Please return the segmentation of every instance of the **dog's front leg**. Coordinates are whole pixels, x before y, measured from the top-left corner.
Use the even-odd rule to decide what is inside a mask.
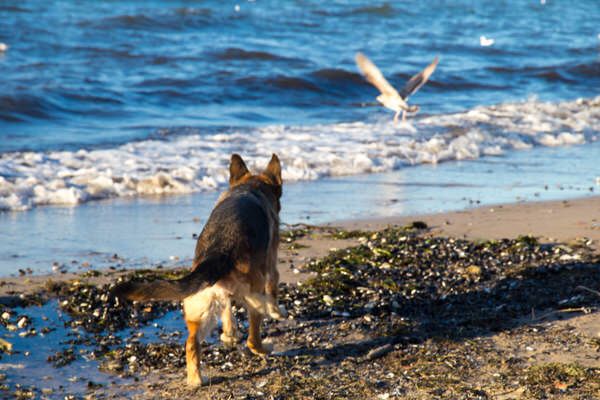
[[[268,260],[267,269],[268,270],[265,291],[267,296],[267,314],[272,318],[278,320],[286,318],[288,314],[286,309],[278,303],[278,295],[279,273],[277,269],[277,247],[275,250],[271,252],[271,256]]]
[[[198,350],[199,346],[197,335],[200,327],[200,323],[186,320],[186,324],[188,329],[189,335],[186,342],[186,357],[187,379],[187,384],[191,386],[200,386],[202,383],[202,378],[200,372],[200,362]]]

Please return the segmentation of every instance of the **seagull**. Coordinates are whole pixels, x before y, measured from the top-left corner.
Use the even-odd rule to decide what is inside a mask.
[[[397,123],[400,112],[402,112],[402,121],[406,121],[406,112],[415,113],[419,111],[419,106],[415,105],[408,105],[407,101],[409,97],[420,89],[427,81],[435,69],[438,63],[438,56],[430,64],[420,72],[412,77],[404,86],[399,93],[394,87],[392,87],[379,70],[366,56],[361,53],[357,53],[355,59],[358,67],[368,82],[375,86],[381,93],[376,99],[384,106],[396,112],[393,123]]]
[[[495,40],[492,38],[487,38],[487,37],[482,35],[481,37],[480,35],[480,46],[485,47],[491,46],[494,44]]]

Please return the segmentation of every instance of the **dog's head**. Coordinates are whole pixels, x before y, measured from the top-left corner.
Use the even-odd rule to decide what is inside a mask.
[[[242,184],[249,185],[260,190],[275,200],[275,207],[278,213],[280,210],[280,200],[282,193],[282,186],[281,165],[277,155],[273,154],[270,161],[265,169],[260,174],[251,174],[241,156],[237,154],[232,154],[229,168],[230,172],[229,184],[231,189]]]

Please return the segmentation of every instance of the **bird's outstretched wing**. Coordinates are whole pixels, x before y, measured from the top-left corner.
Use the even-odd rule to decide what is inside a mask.
[[[367,81],[373,85],[383,94],[393,95],[398,96],[398,92],[392,87],[379,70],[366,56],[361,53],[357,53],[355,59],[358,66],[360,70],[365,77]]]
[[[420,72],[412,77],[405,85],[400,92],[400,96],[405,100],[410,96],[415,93],[427,82],[429,78],[436,68],[439,61],[437,55],[431,64],[430,64]]]

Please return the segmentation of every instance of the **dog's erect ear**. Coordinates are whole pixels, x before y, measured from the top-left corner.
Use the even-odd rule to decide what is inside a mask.
[[[271,159],[266,169],[265,170],[265,174],[270,176],[274,179],[274,183],[278,185],[282,185],[281,166],[278,156],[275,154],[273,154]]]
[[[230,176],[229,180],[230,186],[234,184],[247,174],[249,173],[249,171],[240,155],[236,154],[232,154],[231,158],[229,170],[230,170]]]

